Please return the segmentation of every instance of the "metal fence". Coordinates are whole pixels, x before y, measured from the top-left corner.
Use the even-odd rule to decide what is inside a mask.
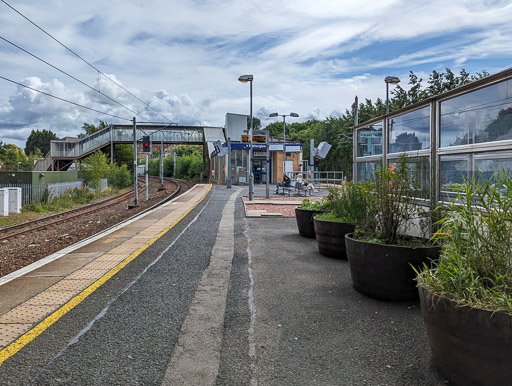
[[[306,181],[310,180],[317,189],[325,188],[326,189],[331,186],[339,186],[343,184],[345,180],[345,176],[343,171],[315,171],[311,177],[308,172],[294,171],[289,173],[291,178],[295,180],[299,174],[302,174],[303,179]]]
[[[0,188],[9,187],[20,187],[22,190],[22,206],[30,205],[35,202],[40,202],[47,193],[49,198],[55,198],[60,196],[65,193],[67,189],[72,189],[76,187],[81,187],[83,184],[82,180],[77,181],[59,183],[34,185],[30,184],[0,184]],[[101,190],[107,189],[108,179],[101,179]]]

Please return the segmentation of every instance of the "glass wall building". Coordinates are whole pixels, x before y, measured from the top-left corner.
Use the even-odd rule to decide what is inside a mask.
[[[472,178],[479,178],[479,172],[483,177],[487,177],[502,170],[512,175],[512,68],[504,71],[392,113],[364,123],[355,127],[354,144],[354,180],[364,180],[371,176],[373,171],[384,163],[389,167],[396,166],[401,154],[405,152],[408,157],[408,163],[421,185],[418,194],[418,198],[424,199],[434,206],[450,197],[450,189],[463,182],[465,177]]]

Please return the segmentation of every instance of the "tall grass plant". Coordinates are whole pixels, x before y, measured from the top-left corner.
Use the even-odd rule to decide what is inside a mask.
[[[441,259],[430,267],[425,266],[422,272],[418,274],[418,283],[437,293],[453,299],[464,305],[486,308],[494,310],[505,310],[512,314],[512,179],[503,171],[485,180],[479,173],[478,178],[466,179],[462,187],[456,189],[457,197],[450,202],[448,214],[439,221],[440,229],[434,234],[434,238],[443,243],[444,248]]]

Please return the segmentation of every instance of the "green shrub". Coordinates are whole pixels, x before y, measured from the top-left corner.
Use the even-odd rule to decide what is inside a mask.
[[[309,210],[325,210],[326,206],[326,202],[323,198],[321,201],[313,201],[309,200],[311,199],[305,198],[299,207],[300,209]]]
[[[437,293],[457,300],[460,304],[512,312],[512,179],[502,172],[484,180],[480,174],[478,179],[466,179],[463,187],[456,189],[457,197],[451,201],[449,213],[439,221],[440,229],[433,237],[443,242],[442,258],[431,267],[425,266],[422,272],[418,274],[418,283]]]
[[[365,201],[367,209],[364,215],[358,215],[355,222],[356,226],[355,234],[357,238],[367,240],[379,240],[386,244],[402,245],[417,244],[417,240],[398,233],[408,227],[414,217],[429,216],[429,210],[421,209],[413,197],[419,192],[420,185],[408,166],[406,154],[401,154],[397,167],[382,167],[374,172],[373,176],[364,185],[363,193],[365,197],[360,198]],[[430,234],[429,221],[420,221],[420,225],[428,227],[428,229],[422,229],[422,233]]]
[[[96,151],[85,159],[82,164],[82,171],[81,171],[84,183],[85,184],[92,187],[97,193],[100,193],[101,187],[101,179],[106,177],[108,175],[110,167],[108,164],[106,155],[100,151]]]
[[[121,189],[131,185],[133,181],[132,175],[128,169],[127,165],[118,166],[114,164],[110,166],[107,176],[110,186],[117,189]]]

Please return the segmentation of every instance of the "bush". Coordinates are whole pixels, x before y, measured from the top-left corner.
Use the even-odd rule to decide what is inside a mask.
[[[83,180],[85,184],[90,186],[98,193],[100,193],[101,187],[101,179],[106,177],[110,169],[108,164],[106,155],[98,150],[85,159],[82,165],[82,174]]]
[[[357,221],[355,234],[358,239],[377,240],[385,244],[417,244],[418,240],[412,240],[407,236],[400,234],[410,223],[413,218],[420,215],[429,217],[429,210],[421,209],[416,203],[414,198],[419,188],[419,183],[414,177],[407,163],[406,155],[402,154],[397,167],[382,167],[375,171],[371,179],[365,184],[364,193],[367,209],[364,216],[359,216]],[[429,226],[429,221],[420,221],[420,225]],[[430,228],[420,230],[425,234],[430,234]]]
[[[127,165],[118,166],[114,164],[110,166],[107,176],[110,186],[117,189],[121,189],[131,185],[133,181],[132,175],[128,169]]]
[[[424,285],[434,292],[456,300],[461,304],[497,310],[512,312],[512,178],[502,172],[484,180],[480,174],[478,179],[466,180],[463,187],[456,189],[457,197],[451,201],[449,213],[437,223],[442,227],[433,235],[438,241],[442,241],[444,247],[441,259],[430,267],[424,266],[424,270],[418,276],[418,283]]]
[[[302,202],[299,208],[301,209],[308,210],[313,210],[317,211],[326,209],[326,205],[327,203],[325,199],[323,199],[320,201],[311,201],[310,199],[306,198],[302,201]]]

